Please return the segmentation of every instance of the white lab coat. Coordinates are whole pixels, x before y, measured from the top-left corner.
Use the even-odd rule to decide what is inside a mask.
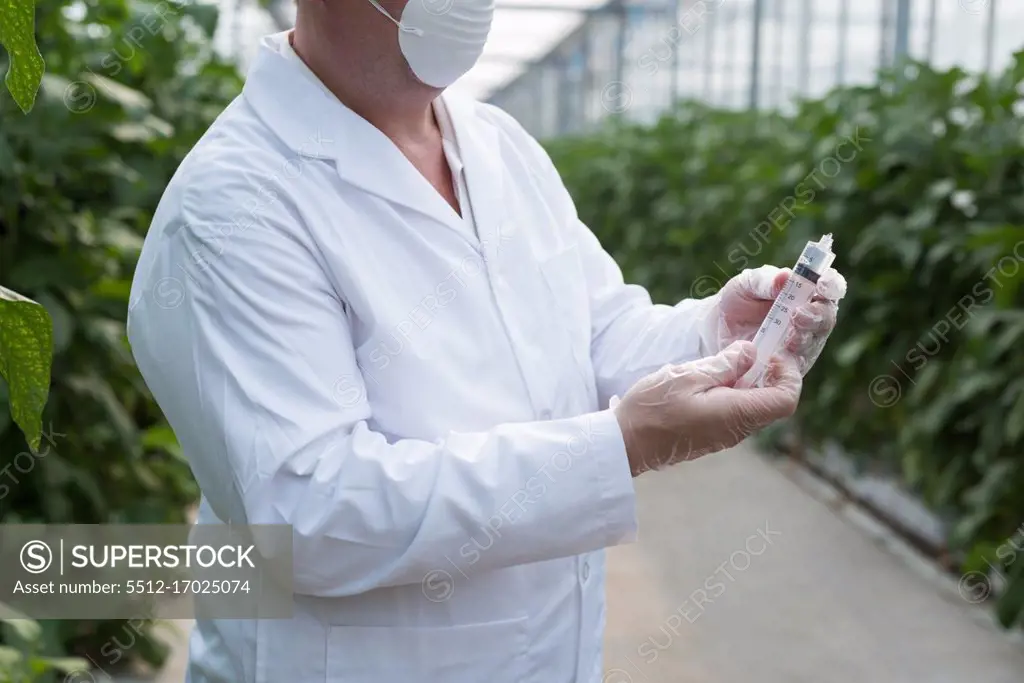
[[[294,619],[258,621],[199,620],[191,637],[189,680],[193,683],[570,683],[597,683],[601,678],[605,547],[631,541],[637,533],[633,484],[619,428],[607,402],[651,370],[702,356],[697,317],[707,301],[655,307],[643,288],[624,284],[619,268],[585,226],[545,152],[515,121],[496,107],[444,94],[463,159],[480,242],[459,229],[458,216],[383,134],[330,96],[282,55],[285,33],[265,38],[243,90],[179,167],[157,209],[134,278],[127,332],[138,366],[181,443],[203,492],[200,523],[286,523],[294,526]]]

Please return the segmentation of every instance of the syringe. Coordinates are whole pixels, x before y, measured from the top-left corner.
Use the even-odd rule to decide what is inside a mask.
[[[831,251],[832,235],[827,233],[817,242],[808,242],[785,285],[777,297],[753,340],[757,350],[757,359],[754,365],[736,385],[740,387],[762,386],[763,376],[770,360],[782,344],[792,324],[792,315],[795,310],[809,301],[814,294],[819,277],[825,273],[835,258],[835,254]]]

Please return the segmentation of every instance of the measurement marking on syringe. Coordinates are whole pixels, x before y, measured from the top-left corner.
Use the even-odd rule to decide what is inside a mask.
[[[831,252],[832,240],[831,235],[826,235],[818,242],[808,242],[792,273],[769,310],[753,341],[758,350],[754,367],[744,376],[745,386],[758,384],[770,358],[784,341],[785,333],[791,321],[791,312],[810,300],[820,275],[831,265],[835,253]],[[805,287],[806,283],[813,286]]]

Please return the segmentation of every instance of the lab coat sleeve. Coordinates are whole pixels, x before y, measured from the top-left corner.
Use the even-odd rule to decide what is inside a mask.
[[[517,148],[529,151],[528,166],[535,170],[535,179],[552,199],[560,228],[567,231],[566,241],[577,245],[584,266],[590,303],[591,325],[591,357],[601,406],[606,407],[612,396],[621,396],[640,378],[670,363],[681,363],[701,358],[716,352],[713,332],[716,328],[718,295],[700,299],[686,298],[674,305],[654,304],[645,288],[625,282],[619,266],[603,248],[596,236],[579,218],[573,201],[547,153],[540,144],[502,112],[496,114],[518,134]]]
[[[577,219],[571,200],[567,198],[570,225],[574,228],[586,275],[591,307],[591,356],[601,407],[605,407],[612,396],[621,396],[640,378],[670,363],[682,363],[701,358],[714,352],[706,340],[709,320],[716,314],[717,297],[684,299],[673,306],[653,303],[644,287],[625,283],[620,269],[589,228]]]
[[[279,200],[246,229],[233,229],[209,207],[188,217],[164,246],[165,267],[184,287],[187,295],[174,307],[140,304],[130,322],[130,339],[142,373],[182,441],[206,500],[221,520],[254,524],[292,524],[295,593],[334,597],[351,595],[382,587],[417,583],[472,564],[473,572],[570,556],[633,540],[636,533],[634,493],[622,436],[614,415],[608,410],[568,419],[500,425],[480,433],[451,433],[435,442],[413,438],[390,441],[367,426],[372,414],[356,359],[346,308],[319,263],[317,251],[285,223],[291,220]],[[478,551],[471,538],[483,538],[488,526],[498,539],[486,551]],[[562,472],[566,456],[572,458],[572,467]]]

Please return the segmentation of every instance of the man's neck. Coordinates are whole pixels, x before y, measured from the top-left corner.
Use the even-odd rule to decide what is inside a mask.
[[[440,135],[431,104],[438,94],[425,86],[418,87],[403,82],[405,74],[373,74],[372,79],[352,64],[346,64],[341,68],[305,37],[314,33],[303,31],[300,25],[288,34],[289,42],[299,57],[336,97],[347,107],[373,125],[395,142],[428,139]]]

